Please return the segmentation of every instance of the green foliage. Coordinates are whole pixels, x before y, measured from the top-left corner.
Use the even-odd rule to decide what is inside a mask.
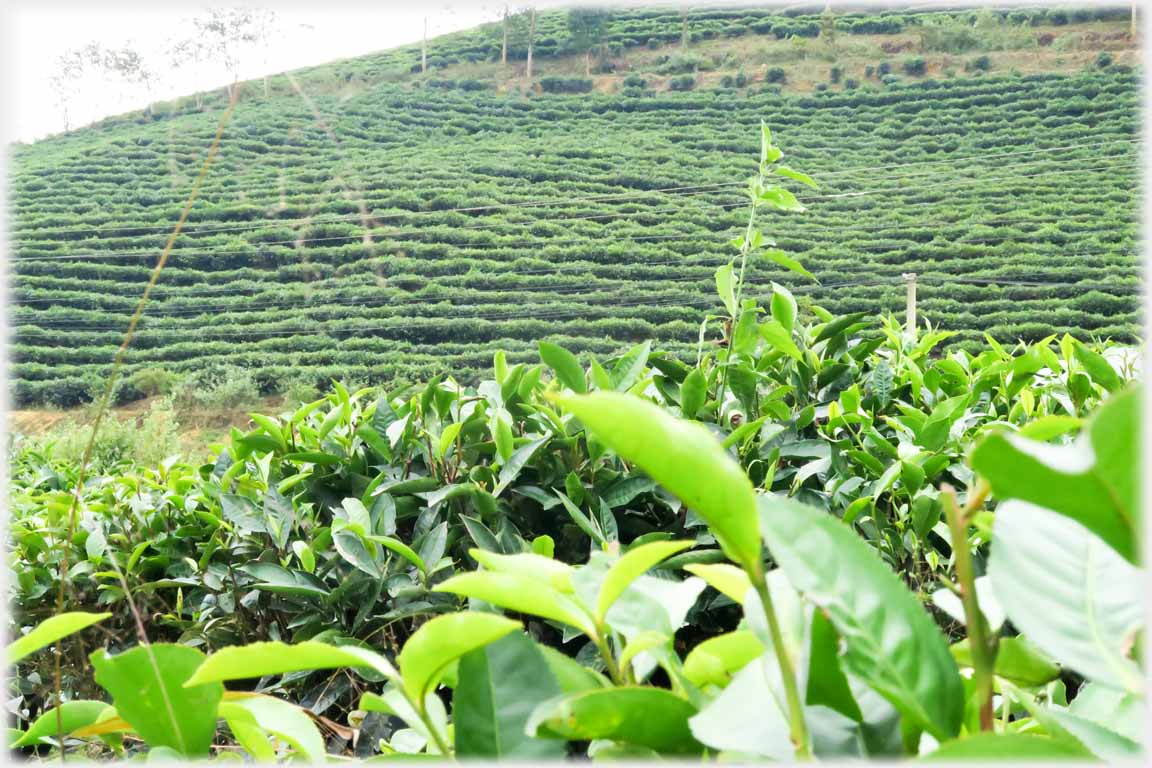
[[[96,614],[76,611],[58,614],[47,619],[28,633],[11,642],[6,649],[6,660],[9,665],[17,663],[23,658],[76,632],[110,617],[110,613]]]
[[[910,76],[921,76],[925,74],[927,69],[926,61],[921,57],[910,57],[903,60],[901,65],[904,73]]]
[[[715,93],[699,82],[688,92],[522,95],[380,82],[388,54],[355,62],[369,87],[357,95],[355,111],[322,84],[323,69],[297,74],[350,155],[388,170],[388,184],[363,190],[371,244],[351,191],[331,186],[341,173],[325,132],[296,124],[300,99],[293,94],[241,105],[225,179],[210,178],[127,353],[126,382],[138,371],[161,369],[177,377],[206,376],[203,385],[183,391],[193,410],[236,399],[207,369],[227,367],[266,394],[298,382],[327,390],[334,378],[398,386],[449,371],[462,383],[477,383],[499,347],[513,364],[534,359],[539,339],[605,358],[647,336],[680,361],[694,361],[705,283],[725,255],[722,241],[741,232],[747,218],[735,195],[699,195],[693,186],[719,190],[754,171],[754,142],[742,133],[766,115],[783,126],[805,125],[793,149],[813,179],[832,171],[818,195],[840,195],[811,216],[790,223],[779,247],[833,288],[804,288],[817,303],[836,314],[900,310],[899,273],[919,273],[921,314],[958,332],[948,346],[978,353],[986,329],[1000,342],[1037,341],[1054,332],[1132,343],[1139,327],[1133,161],[1138,92],[1134,75],[1109,70],[928,82],[912,77],[874,94],[862,89],[812,94]],[[211,142],[212,121],[178,111],[146,125],[124,120],[17,148],[13,156],[13,398],[17,405],[77,406],[98,390],[155,258],[155,241],[179,212],[168,161],[182,169]],[[759,285],[788,276],[785,267],[766,260],[749,266]],[[771,87],[788,75],[774,63],[756,63]],[[670,16],[611,20],[655,29]],[[706,22],[718,30],[744,17],[727,12]],[[566,17],[557,12],[552,35],[562,47]],[[800,21],[749,9],[757,21]],[[145,395],[134,386],[117,388],[118,400]],[[887,14],[870,19],[904,25],[904,15]],[[877,166],[891,166],[880,179],[867,176]]]
[[[1114,585],[1135,585],[1137,393],[1130,368],[1109,363],[1113,347],[1052,336],[1006,348],[990,337],[978,352],[939,348],[953,336],[930,325],[908,333],[894,317],[863,311],[840,315],[774,282],[763,302],[754,297],[747,256],[805,275],[802,264],[769,240],[757,222],[758,207],[799,214],[806,208],[789,187],[817,182],[790,166],[764,124],[736,260],[712,274],[722,307],[702,323],[720,325],[720,345],[700,340],[685,358],[650,340],[609,351],[586,349],[587,370],[567,346],[545,341],[519,362],[502,350],[490,356],[492,376],[474,384],[443,375],[390,389],[333,384],[327,395],[234,429],[207,464],[122,465],[77,487],[79,467],[19,444],[13,452],[12,549],[16,626],[43,623],[8,652],[18,666],[13,685],[29,703],[20,739],[42,742],[57,711],[67,715],[70,739],[54,748],[145,752],[151,760],[205,755],[222,719],[234,744],[256,759],[317,758],[326,750],[349,752],[344,738],[325,741],[305,710],[356,733],[361,757],[715,757],[725,760],[989,755],[1126,757],[1138,751],[1144,692],[1136,648],[1143,628],[1135,594]],[[135,616],[145,616],[150,643],[90,655],[100,693],[71,671],[64,681],[78,706],[57,710],[43,648],[92,622],[47,618],[44,597],[57,588],[73,493],[82,511],[69,546],[67,609],[108,608],[100,625],[120,646],[139,639]],[[223,688],[242,679],[262,693]]]

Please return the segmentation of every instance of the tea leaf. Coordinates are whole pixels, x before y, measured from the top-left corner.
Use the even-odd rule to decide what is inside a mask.
[[[727,555],[751,571],[762,570],[753,487],[742,468],[730,457],[706,428],[699,424],[677,419],[651,403],[634,396],[617,393],[598,392],[587,395],[557,398],[562,405],[577,416],[587,428],[621,457],[637,464],[706,521]]]
[[[905,716],[940,739],[957,735],[964,709],[961,679],[942,634],[914,596],[868,545],[840,521],[819,510],[776,496],[760,497],[761,530],[770,552],[796,589],[826,613],[847,647],[840,660],[846,673],[856,675],[888,699]]]
[[[566,751],[562,742],[529,737],[525,730],[529,717],[537,705],[562,693],[544,657],[533,641],[523,633],[514,632],[483,647],[461,656],[457,683],[453,698],[453,711],[456,753],[458,758],[555,759],[563,757]]]
[[[154,643],[114,655],[100,649],[90,655],[96,682],[109,692],[118,715],[128,722],[151,748],[168,747],[187,757],[206,755],[213,740],[218,705],[224,693],[223,686],[214,681],[189,679],[205,661],[203,653],[187,646]]]
[[[111,613],[66,612],[51,617],[43,621],[27,634],[10,643],[6,650],[7,664],[12,665],[38,650],[110,617]]]
[[[412,701],[423,701],[425,695],[433,690],[442,671],[451,663],[470,652],[521,628],[520,623],[491,613],[464,612],[439,616],[424,623],[406,642],[397,659],[405,690]]]

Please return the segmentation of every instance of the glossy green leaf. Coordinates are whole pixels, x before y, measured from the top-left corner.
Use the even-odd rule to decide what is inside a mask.
[[[513,574],[535,580],[560,592],[572,593],[571,575],[573,571],[572,567],[565,563],[536,553],[521,553],[506,555],[480,550],[470,550],[469,554],[479,563],[491,571]]]
[[[371,651],[351,645],[339,646],[311,641],[294,644],[273,641],[252,643],[244,646],[232,646],[221,649],[204,660],[186,685],[196,685],[208,682],[224,681],[285,674],[296,671],[358,667],[370,668],[387,677],[396,678],[399,674],[384,657]]]
[[[334,546],[345,562],[374,578],[380,578],[384,575],[381,567],[369,550],[364,537],[355,530],[333,530],[332,541]]]
[[[839,637],[830,620],[820,611],[814,611],[811,625],[808,677],[804,701],[809,706],[825,706],[856,722],[863,721],[863,715],[851,689],[851,685],[841,668],[839,657]]]
[[[306,761],[313,763],[325,762],[326,758],[326,751],[323,737],[313,721],[303,709],[286,701],[268,695],[251,695],[228,702],[234,706],[242,708],[252,714],[256,723],[259,727],[291,745]]]
[[[1022,636],[999,638],[994,669],[996,675],[1019,685],[1030,687],[1040,686],[1058,678],[1062,668]],[[967,638],[953,644],[950,649],[953,656],[961,666],[972,668],[973,664],[969,640]]]
[[[1025,438],[1045,442],[1053,438],[1078,429],[1083,425],[1083,419],[1064,415],[1049,415],[1027,423],[1019,430],[1018,434]]]
[[[412,701],[422,701],[425,695],[433,690],[444,668],[465,654],[521,628],[520,623],[495,614],[475,612],[463,612],[438,616],[424,623],[405,643],[396,661],[406,691]]]
[[[594,689],[611,687],[610,681],[598,672],[580,663],[557,649],[544,645],[538,646],[553,676],[564,694],[572,694]]]
[[[1120,376],[1105,357],[1093,351],[1082,342],[1076,340],[1073,345],[1073,350],[1077,359],[1088,373],[1092,380],[1111,393],[1116,392],[1123,388],[1124,382]]]
[[[764,653],[764,647],[750,630],[737,630],[710,638],[696,645],[684,659],[683,670],[686,679],[699,687],[710,685],[721,687],[727,686],[733,674]]]
[[[13,744],[14,747],[23,747],[37,744],[44,736],[56,741],[61,730],[59,726],[62,722],[62,731],[66,735],[78,729],[95,723],[102,713],[111,708],[106,702],[87,700],[68,701],[41,714]]]
[[[1019,733],[980,733],[966,738],[947,742],[922,759],[930,761],[1053,761],[1070,760],[1082,761],[1092,756],[1088,752],[1064,741],[1059,741],[1048,737]]]
[[[704,404],[707,396],[707,382],[704,373],[698,368],[693,368],[684,379],[680,387],[680,405],[683,416],[688,419],[695,419],[697,414]]]
[[[745,571],[727,563],[695,563],[684,566],[685,570],[704,579],[709,585],[738,604],[743,604],[744,600],[752,586],[751,580]]]
[[[703,747],[693,736],[688,726],[688,719],[696,713],[696,708],[686,701],[663,689],[643,687],[620,687],[583,692],[551,700],[540,705],[533,713],[528,725],[529,731],[541,737],[581,740],[604,739],[647,747],[663,754],[680,755],[701,754]]]
[[[515,450],[501,468],[499,473],[497,485],[492,489],[492,496],[497,497],[517,479],[523,469],[540,448],[550,440],[550,435],[526,443]]]
[[[609,375],[609,379],[612,389],[619,391],[627,391],[639,380],[646,367],[651,347],[651,341],[645,341],[631,348],[615,365]]]
[[[761,571],[760,548],[753,487],[744,472],[703,425],[677,419],[653,404],[634,396],[617,393],[594,393],[589,395],[558,398],[562,405],[577,416],[587,428],[621,457],[638,465],[704,519],[728,556],[752,571]]]
[[[270,742],[268,735],[258,724],[254,715],[247,709],[234,702],[224,701],[219,704],[217,714],[224,720],[237,744],[243,748],[255,763],[274,763],[276,759],[276,750]]]
[[[50,617],[42,622],[29,632],[10,643],[6,650],[7,664],[12,665],[33,653],[64,638],[110,617],[112,613],[67,612]]]
[[[612,564],[604,578],[596,603],[595,615],[598,622],[603,622],[611,606],[635,579],[663,560],[694,545],[692,541],[667,541],[651,543],[632,548]]]
[[[462,656],[453,698],[453,713],[456,755],[460,758],[523,759],[559,759],[565,755],[564,745],[557,741],[533,738],[524,731],[529,717],[537,705],[562,693],[541,651],[530,638],[521,632],[515,632]]]
[[[788,356],[797,361],[802,361],[802,353],[791,337],[791,332],[776,320],[770,320],[759,324],[759,332],[771,348]]]
[[[769,260],[782,267],[790,271],[816,281],[815,276],[809,271],[797,260],[789,256],[785,251],[775,248],[769,248],[762,251],[762,255]]]
[[[323,582],[310,573],[284,568],[274,563],[250,562],[235,569],[247,574],[258,580],[253,586],[264,591],[307,597],[323,597],[329,594]]]
[[[373,536],[366,537],[371,541],[378,543],[399,555],[422,572],[426,573],[427,569],[424,560],[406,544],[399,540],[392,537],[384,536]]]
[[[542,361],[555,371],[557,377],[562,384],[577,393],[583,393],[587,391],[585,373],[576,356],[564,348],[552,343],[541,341],[539,345],[539,352]]]
[[[1081,525],[1062,515],[1023,502],[1009,501],[997,507],[988,575],[995,593],[1012,624],[1052,658],[1089,678],[1116,688],[1138,691],[1143,689],[1143,675],[1128,654],[1135,634],[1143,626],[1141,572]]]
[[[736,312],[735,283],[733,265],[729,263],[718,268],[715,272],[715,280],[717,293],[721,299],[730,316],[735,316]]]
[[[691,732],[700,742],[716,750],[730,751],[777,761],[789,761],[795,758],[795,749],[790,739],[788,721],[770,681],[779,681],[779,676],[775,654],[762,651],[759,655],[740,670],[722,692],[690,720]]]
[[[994,495],[1001,500],[1018,499],[1066,515],[1097,535],[1130,562],[1136,563],[1139,513],[1137,480],[1139,476],[1140,388],[1135,388],[1113,397],[1102,406],[1075,443],[1067,446],[1055,446],[1004,433],[990,434],[977,444],[971,455],[972,467],[989,481]]]
[[[939,629],[899,578],[862,539],[840,521],[824,512],[781,497],[765,495],[760,498],[761,529],[770,552],[795,588],[826,613],[846,645],[840,660],[846,673],[856,675],[888,699],[905,716],[940,739],[957,735],[963,713],[962,686],[957,666]]]
[[[779,165],[774,170],[775,173],[802,183],[814,189],[818,189],[818,184],[808,175],[793,169],[785,165]]]
[[[572,599],[533,578],[514,573],[502,572],[471,572],[457,575],[434,587],[434,591],[451,593],[480,600],[506,609],[537,616],[573,626],[591,636],[596,632],[591,620]]]
[[[208,753],[215,732],[216,710],[225,690],[218,682],[204,681],[194,683],[189,679],[205,660],[203,653],[187,646],[156,643],[137,647],[114,656],[101,649],[90,654],[96,682],[109,692],[117,712],[151,748],[168,747],[187,757],[203,756]]]
[[[302,541],[294,541],[292,544],[292,549],[305,571],[310,574],[314,573],[316,565],[315,556],[311,548]]]

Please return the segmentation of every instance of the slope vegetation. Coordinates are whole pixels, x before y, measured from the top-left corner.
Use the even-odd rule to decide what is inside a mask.
[[[759,120],[768,121],[791,163],[819,181],[820,190],[796,190],[808,211],[773,219],[765,232],[821,280],[810,284],[769,264],[755,265],[755,288],[787,279],[801,298],[834,311],[903,311],[905,271],[918,273],[920,313],[972,345],[986,332],[1004,343],[1062,332],[1132,341],[1137,331],[1137,75],[1119,66],[1073,72],[900,80],[805,94],[782,92],[772,84],[666,93],[635,72],[614,92],[561,95],[474,90],[442,77],[400,82],[362,79],[357,87],[323,88],[316,72],[299,74],[304,95],[247,88],[205,188],[157,290],[127,360],[130,369],[160,367],[177,373],[234,365],[254,368],[264,391],[277,391],[291,381],[354,378],[418,380],[447,369],[463,377],[490,365],[495,348],[527,360],[541,338],[602,355],[649,337],[684,356],[694,354],[702,318],[714,303],[713,274],[746,216],[743,180],[753,171]],[[18,402],[71,405],[88,399],[95,378],[105,371],[209,143],[219,114],[174,105],[17,148],[13,189],[15,329],[13,368]]]

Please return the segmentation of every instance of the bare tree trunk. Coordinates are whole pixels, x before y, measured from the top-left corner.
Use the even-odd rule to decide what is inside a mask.
[[[509,16],[508,7],[506,4],[504,11],[503,24],[503,35],[501,59],[501,64],[506,66],[507,62],[508,32],[508,20]]]
[[[421,62],[421,72],[426,74],[427,68],[427,57],[426,53],[427,47],[427,16],[424,19],[424,32],[422,45]]]
[[[270,86],[269,79],[266,74],[263,78],[264,92],[265,98],[268,98],[270,95]]]
[[[530,23],[530,27],[528,41],[526,76],[529,80],[532,76],[533,50],[535,28],[536,10],[533,6],[531,10]]]
[[[199,111],[203,110],[204,95],[203,92],[197,92],[195,98],[196,109]]]

